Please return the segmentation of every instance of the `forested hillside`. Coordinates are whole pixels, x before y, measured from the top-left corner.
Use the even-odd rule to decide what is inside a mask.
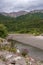
[[[43,33],[43,13],[28,13],[28,14],[20,16],[16,18],[8,17],[10,16],[5,16],[1,14],[0,15],[0,24],[4,24],[7,28],[9,32],[24,33],[28,33],[37,34]]]

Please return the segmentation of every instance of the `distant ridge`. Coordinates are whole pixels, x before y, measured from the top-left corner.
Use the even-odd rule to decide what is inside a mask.
[[[41,10],[35,10],[28,12],[31,13],[43,13],[43,9],[39,9]]]
[[[27,14],[29,12],[24,11],[21,11],[17,12],[13,12],[7,13],[3,12],[0,14],[7,16],[16,17]]]
[[[29,12],[25,11],[24,11],[12,12],[9,13],[1,12],[2,15],[13,17],[17,17],[23,15],[25,15],[31,13],[43,13],[43,9],[41,10],[34,10]]]

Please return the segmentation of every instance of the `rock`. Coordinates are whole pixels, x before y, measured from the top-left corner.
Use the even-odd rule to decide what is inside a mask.
[[[4,62],[0,60],[0,65],[6,65]]]
[[[22,56],[21,59],[17,60],[15,65],[26,65],[26,62],[24,58]]]

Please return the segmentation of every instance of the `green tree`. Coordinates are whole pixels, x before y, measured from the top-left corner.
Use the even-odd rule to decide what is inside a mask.
[[[4,38],[5,37],[7,36],[7,28],[2,24],[0,24],[0,37]]]

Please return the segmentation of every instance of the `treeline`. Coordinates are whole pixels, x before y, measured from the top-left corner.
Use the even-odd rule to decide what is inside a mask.
[[[1,14],[0,15],[0,24],[4,24],[7,28],[8,31],[11,32],[22,33],[26,33],[39,34],[43,33],[43,13],[28,13],[30,14],[23,15],[16,18],[8,17],[10,16],[5,16]]]

